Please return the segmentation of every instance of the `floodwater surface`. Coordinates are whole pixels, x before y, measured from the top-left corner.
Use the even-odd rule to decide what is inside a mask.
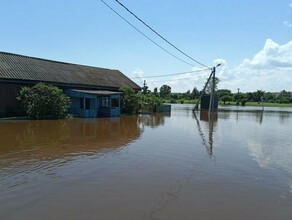
[[[193,114],[191,105],[172,105],[172,112],[168,115],[159,114],[153,115],[123,116],[119,118],[74,119],[51,121],[0,120],[0,219],[89,219],[112,220],[170,220],[178,219],[221,220],[248,219],[267,220],[271,219],[292,220],[292,214],[292,108],[283,109],[265,108],[264,113],[260,109],[238,108],[227,108],[215,114],[200,112]]]

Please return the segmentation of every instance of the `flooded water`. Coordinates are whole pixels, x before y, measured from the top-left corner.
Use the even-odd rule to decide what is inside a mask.
[[[250,109],[239,107],[225,108],[213,115],[201,112],[194,115],[192,111],[193,105],[173,105],[171,115],[155,115],[123,116],[119,118],[85,119],[75,119],[52,121],[0,120],[0,219],[81,219],[170,220],[178,219],[191,220],[195,219],[206,220],[214,219],[218,220],[251,219],[264,220],[271,219],[292,220],[292,146],[291,142],[292,120],[292,109],[265,108],[264,113],[257,108]]]

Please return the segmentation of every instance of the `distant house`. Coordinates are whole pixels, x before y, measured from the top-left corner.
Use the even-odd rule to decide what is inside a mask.
[[[138,92],[141,88],[131,80],[118,70],[114,70],[102,68],[81,65],[61,62],[37,58],[3,52],[0,52],[0,117],[6,116],[12,114],[16,115],[22,113],[16,98],[22,86],[32,86],[39,82],[43,82],[57,86],[62,89],[71,99],[70,112],[74,115],[80,117],[120,116],[120,100],[121,94],[118,89],[123,86],[127,86]]]

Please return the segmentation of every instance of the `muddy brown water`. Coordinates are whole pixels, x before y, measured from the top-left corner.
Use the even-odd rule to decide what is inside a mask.
[[[123,116],[119,118],[75,119],[52,121],[0,120],[0,219],[118,219],[132,220],[211,219],[254,219],[261,220],[273,219],[292,220],[292,108],[265,108],[264,113],[257,109],[231,107],[212,115],[205,113],[192,114],[193,105],[173,105],[171,114],[166,115],[160,114],[153,115]]]

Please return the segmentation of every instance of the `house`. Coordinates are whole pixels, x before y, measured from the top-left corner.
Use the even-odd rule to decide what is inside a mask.
[[[118,70],[107,69],[103,68],[74,64],[42,59],[4,52],[0,52],[0,117],[11,115],[18,115],[22,113],[16,98],[22,86],[32,86],[39,82],[51,84],[60,88],[69,96],[71,100],[70,113],[76,116],[83,117],[120,116],[120,100],[121,94],[118,89],[123,86],[129,87],[136,91],[142,89],[135,83]]]

